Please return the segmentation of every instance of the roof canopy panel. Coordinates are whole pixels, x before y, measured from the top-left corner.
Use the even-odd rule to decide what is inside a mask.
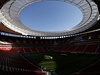
[[[20,12],[27,6],[33,3],[44,1],[51,1],[49,0],[11,0],[5,4],[2,8],[0,14],[1,12],[2,19],[1,17],[2,22],[4,25],[12,30],[13,30],[24,35],[28,35],[39,36],[55,36],[68,35],[78,33],[83,31],[91,27],[96,22],[99,15],[98,8],[96,4],[91,0],[51,0],[54,1],[61,1],[69,3],[76,6],[77,7],[81,10],[83,14],[83,18],[81,22],[79,24],[72,28],[64,31],[52,32],[45,32],[41,31],[33,30],[29,28],[24,25],[23,24],[20,20],[19,17]]]

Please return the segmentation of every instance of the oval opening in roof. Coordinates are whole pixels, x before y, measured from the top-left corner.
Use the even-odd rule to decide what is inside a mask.
[[[63,31],[71,28],[79,24],[82,20],[83,16],[81,10],[77,7],[69,3],[60,1],[40,1],[42,2],[37,2],[30,5],[26,7],[21,11],[20,15],[20,19],[23,24],[28,27],[34,30],[42,31],[51,32]]]

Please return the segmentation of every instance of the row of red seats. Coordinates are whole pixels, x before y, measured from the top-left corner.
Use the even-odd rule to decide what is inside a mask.
[[[15,75],[13,74],[18,75],[22,75],[20,74],[25,75],[40,75],[42,74],[38,74],[38,71],[42,73],[40,68],[36,67],[36,66],[31,64],[24,59],[22,57],[19,53],[11,51],[0,51],[0,75],[4,75],[2,74],[9,75]]]
[[[34,48],[29,47],[25,47],[23,48],[19,48],[19,52],[26,53],[27,53],[31,52],[29,53],[34,52],[43,52],[50,51],[50,48],[48,47],[32,47]]]
[[[100,45],[96,44],[98,45],[83,45],[71,46],[60,46],[56,47],[55,51],[56,50],[66,52],[88,52],[92,53],[92,52],[96,53],[100,53]]]

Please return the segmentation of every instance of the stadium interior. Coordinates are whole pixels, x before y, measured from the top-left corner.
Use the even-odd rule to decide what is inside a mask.
[[[64,1],[68,1],[74,4],[73,2],[79,1],[80,2],[76,5],[80,4],[80,6],[82,1],[86,1],[90,6],[91,10],[91,15],[88,19],[86,18],[83,19],[83,21],[84,25],[78,27],[77,25],[75,28],[74,30],[74,28],[69,32],[50,33],[48,32],[41,32],[33,30],[31,30],[23,26],[19,25],[21,23],[17,20],[16,19],[18,18],[13,18],[12,14],[16,13],[12,11],[14,6],[14,2],[16,7],[17,3],[17,1],[24,1],[23,3],[23,5],[25,1],[29,1],[30,3],[36,1],[43,1],[41,0],[1,0],[0,3],[0,75],[100,75],[100,14],[99,16],[100,8],[100,1],[98,0],[61,0]],[[94,6],[96,5],[97,7],[92,8],[92,2]],[[24,31],[23,27],[27,29],[28,30]],[[84,3],[80,8],[86,5]],[[6,10],[8,11],[8,14],[6,16]],[[85,12],[85,17],[88,17]],[[9,5],[7,9],[6,8],[8,2],[8,6]],[[18,21],[18,26],[16,26],[16,25]],[[12,9],[11,11],[10,7],[12,7]],[[89,22],[85,24],[85,22]],[[15,27],[13,26],[14,24],[15,26]],[[87,19],[86,21],[84,20]],[[35,33],[37,34],[32,34]],[[42,0],[44,1],[46,0]],[[96,15],[95,13],[96,11]],[[8,15],[9,13],[9,17]]]

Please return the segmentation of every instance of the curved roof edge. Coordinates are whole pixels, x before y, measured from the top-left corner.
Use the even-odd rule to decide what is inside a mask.
[[[0,18],[2,23],[7,27],[14,31],[24,35],[28,35],[39,36],[55,36],[68,35],[78,33],[83,31],[93,26],[96,21],[97,21],[99,14],[98,8],[96,4],[91,0],[72,0],[74,1],[70,0],[60,0],[66,2],[67,2],[76,6],[82,11],[83,15],[83,19],[79,24],[72,28],[68,30],[59,32],[46,32],[33,30],[29,28],[28,28],[24,25],[22,23],[19,19],[19,13],[20,13],[22,9],[31,4],[36,2],[45,1],[49,1],[47,0],[26,0],[28,1],[24,0],[26,1],[18,0],[12,0],[8,2],[2,7],[1,11],[0,16],[3,16]],[[53,0],[56,1],[61,1],[59,0]]]

